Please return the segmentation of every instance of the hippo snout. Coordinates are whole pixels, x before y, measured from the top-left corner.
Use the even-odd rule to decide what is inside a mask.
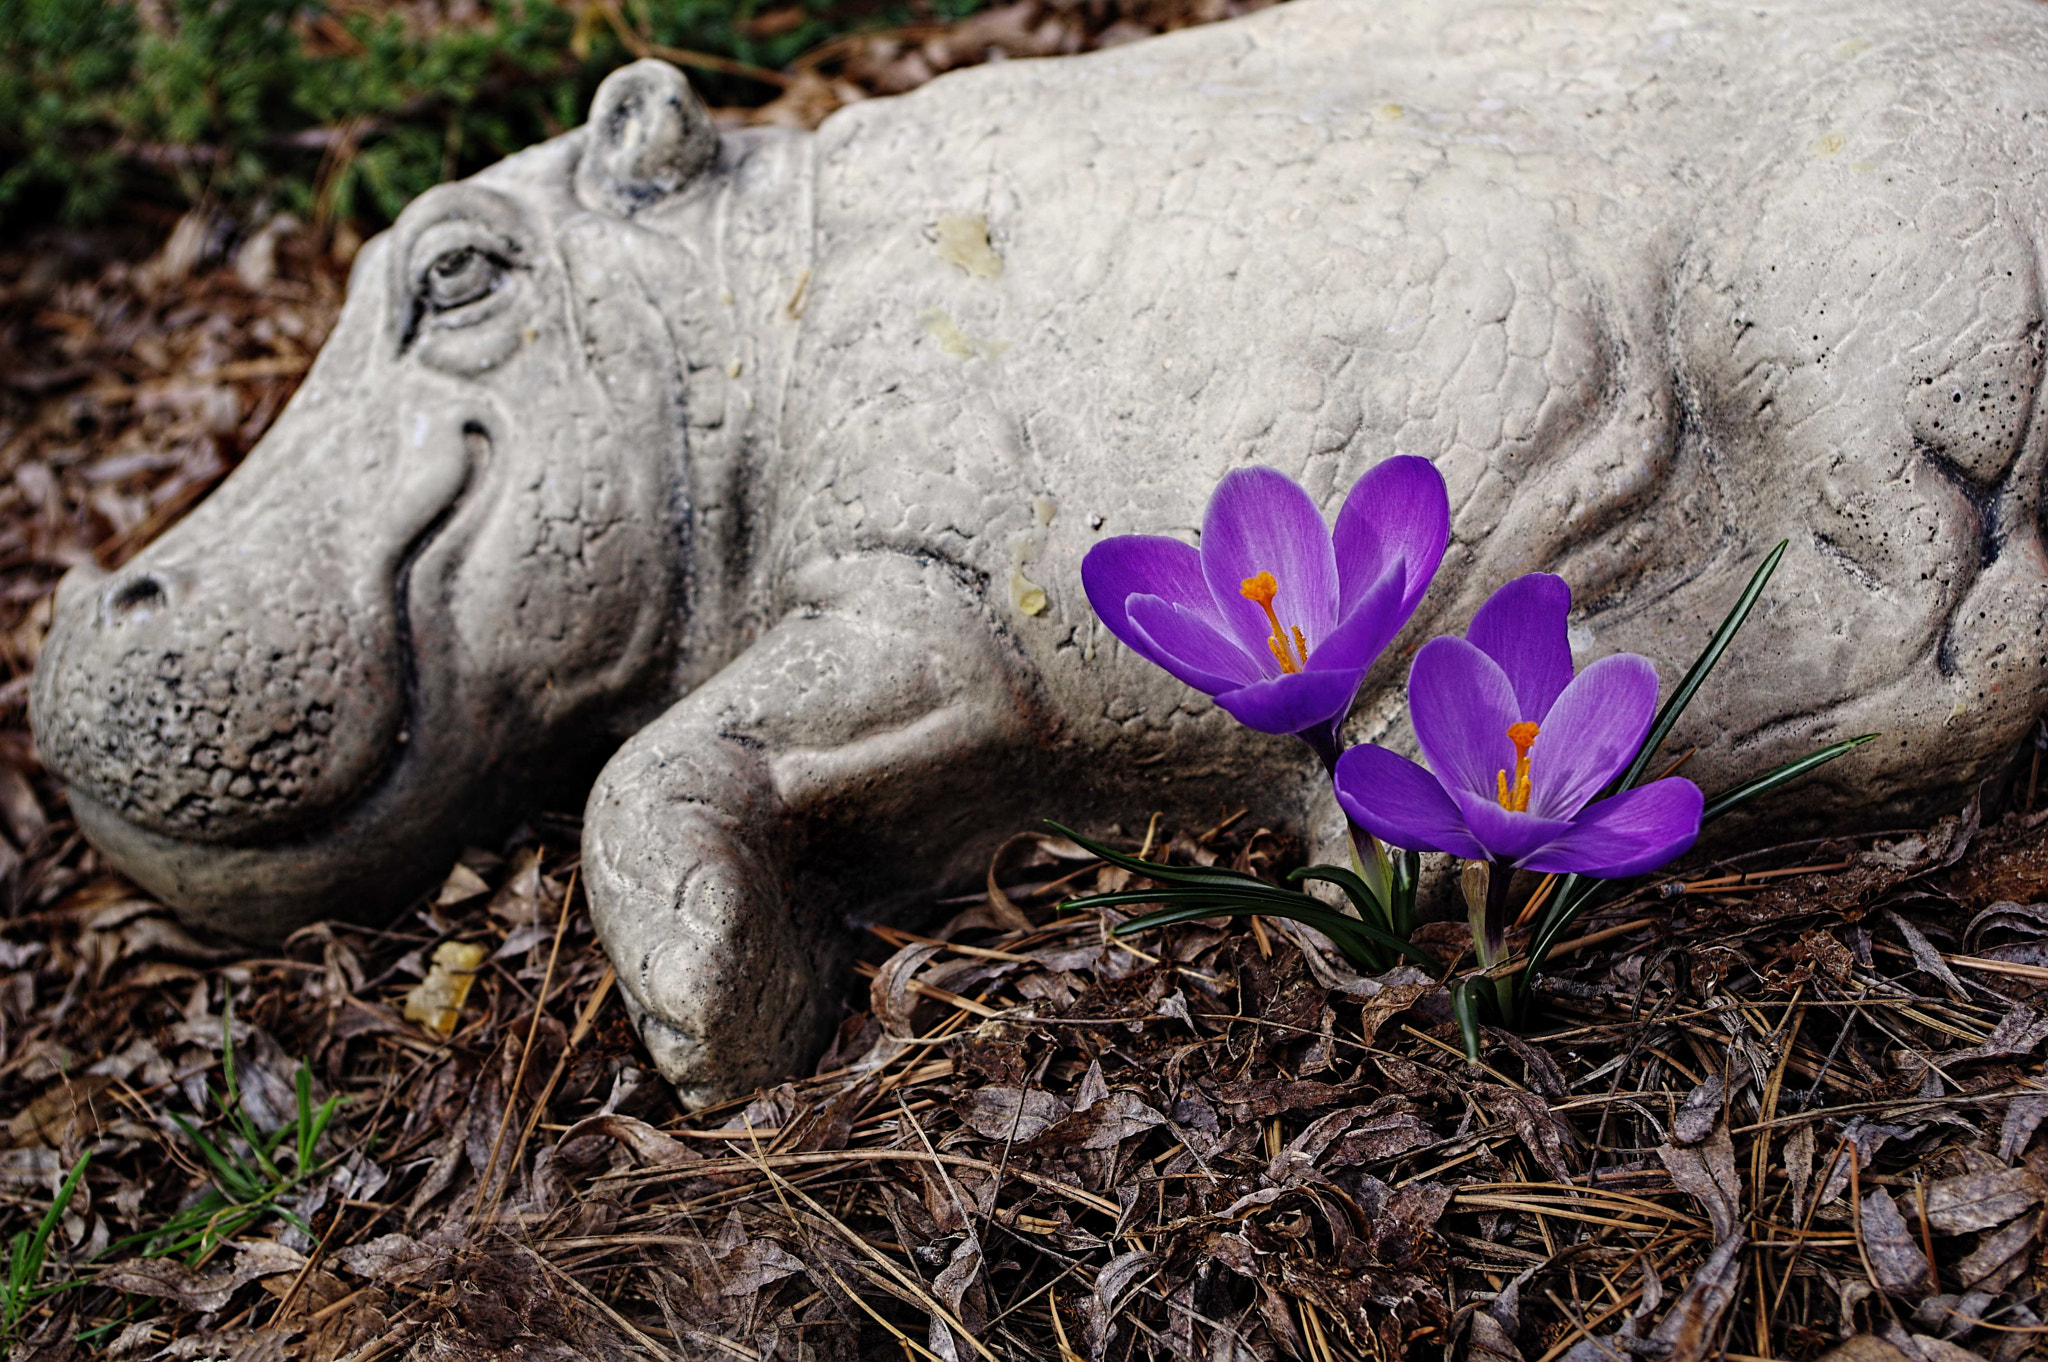
[[[270,544],[253,556],[300,558],[295,570],[277,575],[247,572],[249,554],[224,553],[214,563],[140,562],[112,575],[82,568],[67,579],[31,699],[43,759],[60,778],[141,829],[190,841],[246,843],[274,839],[323,819],[373,785],[400,745],[406,707],[394,602],[331,589],[347,577],[311,545]]]

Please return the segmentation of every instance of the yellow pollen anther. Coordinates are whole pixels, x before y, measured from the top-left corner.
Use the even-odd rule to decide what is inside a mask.
[[[1273,631],[1266,644],[1285,674],[1296,674],[1303,670],[1307,661],[1308,651],[1304,635],[1298,626],[1289,630],[1283,627],[1272,604],[1279,590],[1277,581],[1271,572],[1262,572],[1241,581],[1241,595],[1261,606]]]
[[[1497,800],[1505,810],[1519,812],[1527,810],[1530,797],[1530,749],[1540,732],[1537,724],[1523,720],[1510,726],[1506,733],[1517,752],[1514,781],[1511,788],[1506,770],[1497,771]]]

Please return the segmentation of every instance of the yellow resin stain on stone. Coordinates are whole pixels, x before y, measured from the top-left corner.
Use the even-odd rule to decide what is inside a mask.
[[[1001,276],[1004,266],[1003,260],[990,243],[986,220],[978,215],[946,215],[939,219],[937,225],[937,248],[941,259],[962,269],[971,276],[991,279]]]
[[[1012,569],[1009,580],[1009,592],[1013,607],[1028,618],[1044,613],[1048,605],[1048,596],[1043,587],[1029,578],[1023,569],[1043,552],[1048,536],[1047,531],[1057,514],[1057,502],[1049,496],[1037,495],[1030,500],[1034,527],[1011,534],[1009,541]]]
[[[1034,617],[1044,612],[1049,601],[1045,589],[1027,577],[1020,568],[1013,568],[1009,583],[1012,604],[1021,614]]]
[[[941,351],[952,358],[963,361],[977,357],[994,360],[1010,348],[1010,342],[978,339],[964,332],[943,308],[927,308],[919,313],[918,320],[924,331],[938,341]]]

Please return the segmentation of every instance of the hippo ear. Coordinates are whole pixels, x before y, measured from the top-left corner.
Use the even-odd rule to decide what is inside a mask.
[[[708,112],[678,68],[656,59],[644,59],[615,71],[602,82],[594,98],[588,119],[586,145],[574,179],[577,196],[588,209],[624,217],[677,192],[713,160],[719,140]]]

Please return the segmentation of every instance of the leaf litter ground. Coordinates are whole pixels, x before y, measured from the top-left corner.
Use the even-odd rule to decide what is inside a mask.
[[[130,1357],[1350,1358],[1816,1357],[1853,1335],[1858,1358],[2022,1357],[2038,1342],[2048,1086],[2039,1075],[2048,909],[2048,827],[2017,816],[1988,831],[1954,818],[1923,835],[1788,847],[1696,870],[1609,907],[1557,966],[1538,1033],[1489,1033],[1482,1064],[1467,1065],[1435,980],[1411,966],[1371,980],[1286,930],[1186,926],[1127,944],[1058,905],[1066,895],[1127,879],[1053,838],[1013,846],[999,899],[953,905],[928,935],[877,929],[867,981],[816,1073],[724,1108],[683,1115],[635,1047],[574,889],[575,853],[533,834],[502,859],[475,852],[434,904],[384,932],[316,926],[270,956],[219,956],[117,880],[78,864],[78,882],[8,924],[5,1196],[24,1225],[80,1151],[95,1151],[49,1268],[84,1283],[40,1305],[23,1356],[68,1356],[80,1331]],[[323,1138],[320,1175],[206,1257],[149,1258],[105,1246],[157,1226],[217,1180],[172,1113],[228,1138],[216,1098],[229,1001],[243,1110],[260,1130],[290,1123],[297,1060],[343,1105]],[[477,943],[489,957],[447,1038],[403,1019],[403,999],[446,940]],[[1270,868],[1290,850],[1271,834],[1227,829],[1153,848],[1180,861]],[[1823,870],[1735,879],[1759,863]]]
[[[840,1358],[1007,1359],[1476,1357],[1541,1362],[1724,1356],[1885,1362],[2027,1356],[2044,1334],[2043,1190],[2048,1174],[2048,838],[2029,767],[1989,827],[1974,810],[1925,830],[1753,849],[1647,886],[1590,916],[1545,980],[1541,1023],[1526,1037],[1488,1031],[1481,1064],[1467,1064],[1435,977],[1414,967],[1363,979],[1314,939],[1281,927],[1189,925],[1123,942],[1065,898],[1142,886],[1058,840],[1022,834],[975,899],[933,905],[924,934],[876,930],[836,1041],[811,1075],[729,1107],[685,1115],[645,1066],[577,892],[573,816],[538,816],[504,846],[471,852],[435,901],[380,932],[323,925],[266,954],[198,938],[95,860],[35,760],[22,707],[57,575],[79,562],[118,563],[197,500],[261,435],[333,321],[343,264],[300,235],[170,234],[45,237],[0,255],[0,665],[0,872],[0,1235],[22,1262],[69,1168],[92,1157],[45,1241],[39,1276],[7,1297],[18,1358]],[[1138,816],[1119,845],[1184,862],[1284,871],[1298,850],[1263,829],[1149,831]],[[405,1001],[453,942],[483,958],[447,1036],[405,1018]],[[291,1156],[306,1111],[341,1099],[304,1161]],[[1432,924],[1422,939],[1449,967],[1463,924]]]

